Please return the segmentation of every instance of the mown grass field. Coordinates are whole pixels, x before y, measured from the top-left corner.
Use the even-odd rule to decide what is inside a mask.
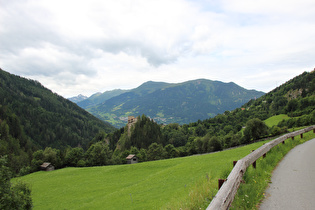
[[[233,160],[237,160],[249,154],[251,150],[258,148],[265,142],[260,142],[238,148],[209,154],[164,160],[148,162],[130,165],[124,165],[97,167],[81,168],[68,168],[57,170],[50,172],[38,172],[16,179],[28,182],[31,186],[34,209],[155,209],[168,208],[174,203],[186,202],[190,198],[190,194],[202,180],[209,179],[216,180],[231,170]],[[210,203],[206,199],[203,205],[206,206]],[[213,189],[213,196],[217,191],[217,189]]]

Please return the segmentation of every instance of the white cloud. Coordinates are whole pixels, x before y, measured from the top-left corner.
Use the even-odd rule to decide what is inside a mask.
[[[279,0],[275,1],[269,0],[254,0],[256,1],[248,0],[241,0],[237,1],[229,0],[223,0],[223,6],[225,10],[233,12],[245,14],[262,15],[278,15],[276,16],[281,17],[284,15],[290,16],[294,18],[297,17],[293,15],[297,15],[300,17],[304,17],[309,15],[314,12],[315,4],[314,0],[302,0],[298,1],[294,0]]]
[[[285,79],[294,77],[304,71],[314,69],[315,27],[315,3],[311,0],[281,0],[277,1],[265,0],[252,1],[248,0],[233,1],[229,0],[217,1],[201,0],[195,1],[175,0],[171,1],[115,0],[92,0],[88,1],[78,0],[46,0],[6,1],[0,0],[0,67],[9,72],[36,79],[55,92],[67,97],[83,93],[88,95],[98,91],[103,91],[115,88],[133,88],[148,80],[171,82],[180,82],[193,79],[204,78],[228,82],[233,81],[247,88],[269,91]]]

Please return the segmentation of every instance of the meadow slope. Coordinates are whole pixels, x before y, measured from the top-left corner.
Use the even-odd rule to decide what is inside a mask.
[[[192,188],[201,180],[210,177],[215,180],[221,177],[223,173],[229,172],[232,168],[232,162],[246,156],[250,151],[259,147],[267,141],[264,141],[229,150],[209,154],[164,160],[148,162],[130,165],[123,165],[96,167],[80,168],[67,168],[49,172],[37,172],[17,179],[31,184],[34,209],[137,209],[160,209],[169,205],[170,202],[184,201],[189,198],[189,194]]]

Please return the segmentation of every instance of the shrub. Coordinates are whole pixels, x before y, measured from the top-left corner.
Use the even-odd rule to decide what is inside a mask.
[[[7,162],[7,160],[6,156],[4,157],[0,157],[0,209],[31,209],[32,207],[31,191],[29,186],[23,182],[19,182],[14,185],[12,185],[10,181],[11,175],[9,168],[6,166]]]

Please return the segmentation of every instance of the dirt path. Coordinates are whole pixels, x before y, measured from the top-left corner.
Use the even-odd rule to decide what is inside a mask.
[[[315,210],[315,139],[311,139],[313,140],[308,141],[301,145],[299,145],[290,151],[279,164],[272,174],[271,183],[269,187],[266,191],[266,195],[267,197],[260,206],[260,210],[283,209],[287,210],[290,209],[306,209]]]

